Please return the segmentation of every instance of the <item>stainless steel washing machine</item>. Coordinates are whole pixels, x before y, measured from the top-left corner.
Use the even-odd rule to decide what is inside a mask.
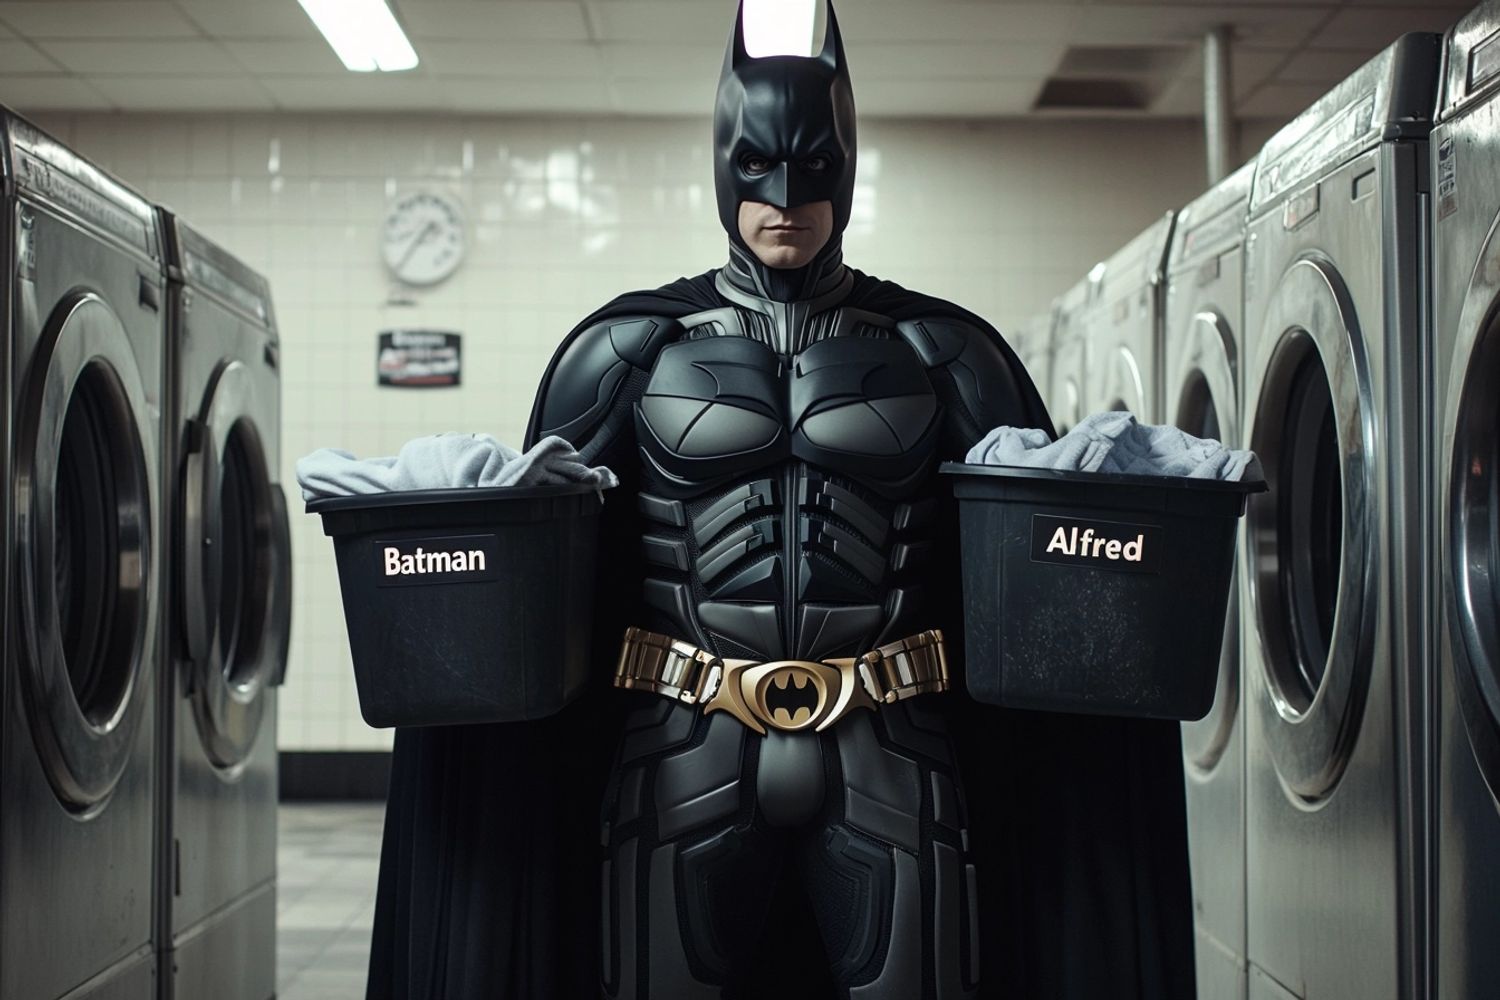
[[[1435,751],[1434,996],[1455,1000],[1495,996],[1500,980],[1500,730],[1500,487],[1496,463],[1500,454],[1500,208],[1500,4],[1488,2],[1463,19],[1449,34],[1441,118],[1430,143],[1434,192],[1432,376],[1432,509],[1437,528],[1432,544],[1437,575],[1433,585],[1436,708]]]
[[[1435,96],[1441,38],[1408,34],[1268,140],[1257,161],[1245,258],[1245,417],[1251,446],[1259,453],[1272,492],[1251,502],[1243,542],[1245,696],[1247,712],[1247,940],[1251,997],[1409,998],[1422,995],[1422,752],[1420,706],[1423,686],[1420,591],[1424,550],[1418,498],[1419,347],[1425,334],[1426,142]]]
[[[4,444],[4,671],[0,731],[0,996],[28,1000],[69,997],[145,1000],[154,995],[153,912],[154,747],[162,542],[158,528],[163,370],[164,284],[156,216],[147,202],[17,116],[0,109],[0,158],[3,162],[4,354],[5,427]]]
[[[1055,306],[1051,338],[1051,362],[1046,402],[1058,435],[1067,434],[1086,414],[1086,382],[1088,358],[1086,315],[1093,302],[1098,283],[1091,276],[1081,281],[1062,295]]]
[[[163,919],[162,1000],[269,1000],[275,989],[275,913],[277,768],[275,688],[284,676],[289,636],[291,566],[286,505],[278,479],[280,439],[279,347],[268,281],[166,211],[161,214],[168,266],[169,467],[173,470],[168,507],[173,546],[166,629],[171,664],[163,698],[163,788],[167,793],[162,852],[172,877]]]
[[[1173,229],[1174,213],[1168,212],[1105,261],[1099,269],[1095,303],[1086,316],[1088,368],[1085,398],[1086,413],[1127,410],[1144,423],[1159,423],[1162,419],[1160,356],[1164,304],[1164,270]]]
[[[1239,388],[1243,332],[1243,251],[1254,164],[1242,168],[1179,212],[1167,264],[1164,329],[1164,415],[1167,421],[1197,436],[1219,440],[1235,448],[1245,447]],[[1195,923],[1198,1000],[1244,1000],[1247,990],[1245,934],[1245,727],[1242,716],[1238,601],[1231,601],[1214,705],[1203,720],[1182,725],[1187,812]]]

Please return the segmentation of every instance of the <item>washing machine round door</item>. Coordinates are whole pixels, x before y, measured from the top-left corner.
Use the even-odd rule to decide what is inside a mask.
[[[1274,343],[1249,423],[1252,447],[1261,458],[1271,495],[1252,505],[1246,522],[1249,589],[1267,697],[1258,707],[1267,726],[1267,744],[1282,782],[1291,793],[1310,803],[1325,797],[1339,781],[1356,740],[1368,690],[1375,600],[1366,576],[1374,572],[1377,524],[1370,500],[1376,494],[1371,464],[1373,423],[1368,371],[1361,332],[1343,281],[1326,259],[1305,257],[1287,270],[1274,294],[1259,335]]]
[[[1117,344],[1102,362],[1106,368],[1100,397],[1105,411],[1127,411],[1143,419],[1148,419],[1148,411],[1145,386],[1139,359],[1127,344]]]
[[[1494,267],[1478,267],[1461,310],[1450,378],[1440,421],[1439,457],[1443,464],[1439,482],[1443,588],[1454,658],[1454,687],[1471,747],[1490,793],[1500,799],[1500,472],[1495,463],[1500,460],[1500,280]],[[1493,231],[1478,259],[1487,262],[1498,259],[1497,234]]]
[[[1186,335],[1184,356],[1173,383],[1179,388],[1172,415],[1174,425],[1198,437],[1221,441],[1232,447],[1238,447],[1238,418],[1234,337],[1227,321],[1216,312],[1206,311],[1196,314]],[[1239,602],[1231,598],[1228,609],[1215,700],[1207,716],[1201,720],[1182,724],[1184,755],[1189,765],[1204,774],[1213,770],[1228,745],[1237,719],[1239,703]]]
[[[198,413],[189,424],[181,506],[181,548],[177,585],[184,642],[190,664],[187,686],[199,734],[209,758],[220,768],[232,769],[243,763],[258,738],[266,707],[266,689],[280,682],[286,663],[290,612],[290,569],[286,506],[280,488],[273,481],[257,420],[275,400],[259,400],[250,371],[239,361],[225,361],[214,371]]]
[[[1080,338],[1071,338],[1060,344],[1053,362],[1052,376],[1054,383],[1049,408],[1058,436],[1065,435],[1084,418],[1084,399],[1083,372],[1084,344]]]
[[[36,348],[17,417],[17,544],[20,563],[21,687],[30,727],[44,771],[59,799],[72,811],[87,812],[103,805],[127,766],[145,709],[153,668],[150,659],[157,607],[152,531],[155,505],[156,431],[130,340],[116,313],[97,295],[80,292],[61,302],[50,315]]]

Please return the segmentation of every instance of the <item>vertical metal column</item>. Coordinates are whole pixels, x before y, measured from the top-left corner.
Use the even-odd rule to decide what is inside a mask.
[[[1219,26],[1209,31],[1205,36],[1203,44],[1204,66],[1204,116],[1208,183],[1211,187],[1229,174],[1234,157],[1234,130],[1230,57],[1231,29],[1227,26]]]

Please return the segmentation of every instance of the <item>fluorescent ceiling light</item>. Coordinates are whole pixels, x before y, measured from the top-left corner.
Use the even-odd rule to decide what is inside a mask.
[[[755,58],[786,55],[808,57],[821,53],[826,19],[824,0],[745,0],[743,7],[743,32],[747,54]]]
[[[349,71],[360,72],[410,70],[418,65],[418,56],[384,0],[298,0],[301,5]]]

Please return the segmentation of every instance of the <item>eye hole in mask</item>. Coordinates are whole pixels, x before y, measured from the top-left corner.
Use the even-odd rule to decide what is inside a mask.
[[[740,166],[744,173],[750,176],[760,176],[769,172],[773,165],[770,159],[763,155],[755,153],[747,153],[741,157]]]

